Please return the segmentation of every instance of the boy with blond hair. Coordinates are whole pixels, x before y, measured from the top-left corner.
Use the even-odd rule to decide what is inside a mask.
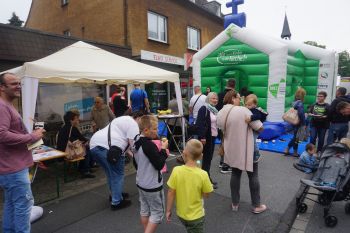
[[[257,108],[258,100],[258,99],[256,95],[254,94],[249,94],[245,99],[245,105],[252,113],[252,115],[246,121],[247,123],[251,123],[249,122],[259,120],[263,123],[265,121],[268,114],[268,113],[263,110],[262,108],[258,107]],[[259,161],[261,156],[259,152],[259,149],[257,145],[256,140],[258,138],[259,134],[260,133],[255,131],[253,132],[254,140],[254,160],[253,158],[254,163],[258,162]]]
[[[134,147],[134,163],[137,170],[136,182],[139,192],[141,222],[144,228],[144,233],[151,233],[155,232],[157,227],[162,221],[165,211],[165,201],[163,187],[163,179],[160,171],[163,168],[167,158],[167,154],[166,150],[168,146],[168,142],[166,139],[161,141],[161,150],[159,150],[152,140],[157,138],[158,126],[158,121],[156,117],[150,115],[146,115],[141,117],[138,122],[141,134],[136,141]]]
[[[167,199],[167,208],[166,215],[167,221],[170,221],[171,213],[175,197],[176,199],[176,211],[177,215],[189,233],[194,232],[198,233],[203,232],[204,224],[204,216],[203,197],[208,197],[209,193],[213,191],[213,187],[209,178],[208,173],[197,166],[197,160],[202,159],[203,146],[201,142],[195,139],[191,139],[186,145],[183,153],[185,165],[175,167],[172,172],[170,177],[167,183],[169,187]]]

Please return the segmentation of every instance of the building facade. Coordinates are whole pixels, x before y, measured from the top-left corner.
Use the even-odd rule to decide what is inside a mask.
[[[179,73],[185,92],[190,93],[191,72],[183,68],[188,65],[192,55],[210,41],[223,30],[223,19],[221,13],[221,6],[217,1],[196,0],[82,0],[33,0],[26,27],[71,36],[131,47],[133,58],[141,62]],[[151,101],[157,101],[158,107],[160,96],[171,96],[171,88],[164,85],[155,84],[148,87],[149,91],[158,90],[158,92],[151,93]],[[185,53],[189,59],[184,59]],[[167,93],[159,92],[165,89]],[[162,104],[167,101],[162,98]]]

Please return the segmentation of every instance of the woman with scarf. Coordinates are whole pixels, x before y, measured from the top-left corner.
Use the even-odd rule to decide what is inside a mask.
[[[203,152],[202,169],[207,172],[211,181],[213,185],[213,188],[217,189],[217,183],[213,181],[210,177],[210,171],[211,163],[215,146],[215,140],[218,135],[217,122],[216,116],[218,111],[215,107],[218,102],[218,95],[214,92],[210,92],[207,96],[205,105],[199,109],[196,124],[198,127],[198,138],[202,143],[204,147]]]

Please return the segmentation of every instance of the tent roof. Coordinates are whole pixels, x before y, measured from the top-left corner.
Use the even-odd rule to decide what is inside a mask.
[[[53,83],[75,82],[90,83],[96,82],[99,83],[123,83],[138,82],[142,83],[161,82],[174,82],[179,81],[179,77],[178,73],[171,72],[116,55],[99,48],[83,42],[79,41],[53,54],[38,60],[31,62],[26,62],[23,66],[7,71],[14,73],[20,77],[31,77],[38,78],[40,82]]]

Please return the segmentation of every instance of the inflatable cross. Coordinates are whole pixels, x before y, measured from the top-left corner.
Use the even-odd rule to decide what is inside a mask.
[[[238,5],[240,5],[244,3],[244,0],[233,0],[231,1],[226,3],[226,7],[230,8],[231,6],[232,8],[232,14],[226,15],[224,18],[224,28],[226,28],[232,23],[233,23],[240,27],[245,27],[246,25],[246,16],[244,12],[240,13],[238,13]]]

